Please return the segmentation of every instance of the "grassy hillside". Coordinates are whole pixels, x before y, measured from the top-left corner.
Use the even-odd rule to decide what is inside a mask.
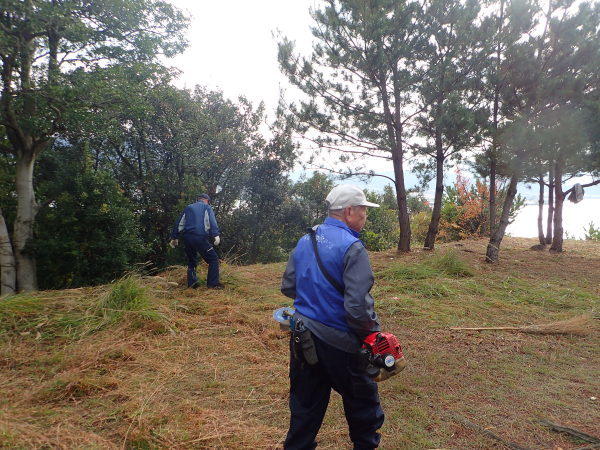
[[[274,308],[292,304],[278,292],[283,263],[240,267],[223,266],[224,291],[185,290],[185,268],[177,267],[150,278],[130,277],[111,285],[94,288],[40,292],[31,296],[16,296],[0,302],[0,448],[185,448],[280,449],[287,429],[288,356],[286,336],[271,318]],[[417,250],[407,256],[389,252],[371,254],[377,281],[373,293],[385,329],[400,337],[409,365],[403,373],[379,385],[386,419],[381,432],[383,449],[475,449],[506,448],[490,432],[505,442],[536,449],[571,449],[585,447],[586,443],[538,424],[541,418],[600,437],[600,396],[600,321],[591,319],[584,335],[546,335],[500,331],[451,331],[452,326],[523,326],[558,321],[586,314],[598,315],[600,306],[600,243],[565,241],[565,253],[557,255],[528,249],[536,241],[515,238],[504,241],[499,265],[483,264],[485,240],[443,245],[433,254]],[[334,395],[319,437],[320,448],[351,448],[339,397]]]

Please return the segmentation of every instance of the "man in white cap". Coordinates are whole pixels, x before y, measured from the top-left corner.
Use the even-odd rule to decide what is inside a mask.
[[[292,321],[294,328],[291,342],[289,407],[291,413],[290,426],[284,445],[284,449],[311,449],[316,447],[316,438],[328,405],[331,389],[337,391],[342,397],[351,440],[355,449],[372,449],[379,446],[380,436],[377,431],[383,424],[384,414],[380,404],[377,385],[366,372],[365,361],[358,355],[362,342],[367,335],[380,330],[380,324],[374,309],[374,301],[370,293],[374,279],[366,249],[358,237],[367,220],[367,207],[378,207],[378,205],[367,201],[363,191],[354,185],[339,185],[332,189],[326,199],[329,215],[323,223],[301,238],[290,257],[283,277],[281,291],[294,300],[295,313]]]

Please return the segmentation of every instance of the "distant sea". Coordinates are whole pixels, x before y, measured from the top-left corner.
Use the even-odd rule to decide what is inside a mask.
[[[600,198],[585,198],[580,202],[575,204],[565,199],[563,210],[563,228],[565,232],[565,238],[585,239],[585,231],[592,221],[596,228],[600,228]],[[519,213],[514,222],[507,227],[507,233],[515,237],[538,237],[537,225],[538,207],[537,203],[527,203]],[[546,231],[547,209],[545,206],[544,211],[544,232]]]

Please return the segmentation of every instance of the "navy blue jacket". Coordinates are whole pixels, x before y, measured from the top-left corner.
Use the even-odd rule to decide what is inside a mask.
[[[212,207],[202,201],[200,201],[187,206],[180,217],[176,222],[171,233],[171,239],[177,239],[185,234],[193,234],[199,236],[213,237],[221,234],[213,211]]]

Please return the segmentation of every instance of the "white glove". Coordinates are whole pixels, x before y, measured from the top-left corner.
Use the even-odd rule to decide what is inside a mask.
[[[177,239],[173,239],[169,241],[169,245],[172,249],[173,248],[177,247],[178,243],[178,240]]]
[[[213,244],[214,246],[218,246],[220,243],[220,236],[215,236],[214,238],[214,242]]]

